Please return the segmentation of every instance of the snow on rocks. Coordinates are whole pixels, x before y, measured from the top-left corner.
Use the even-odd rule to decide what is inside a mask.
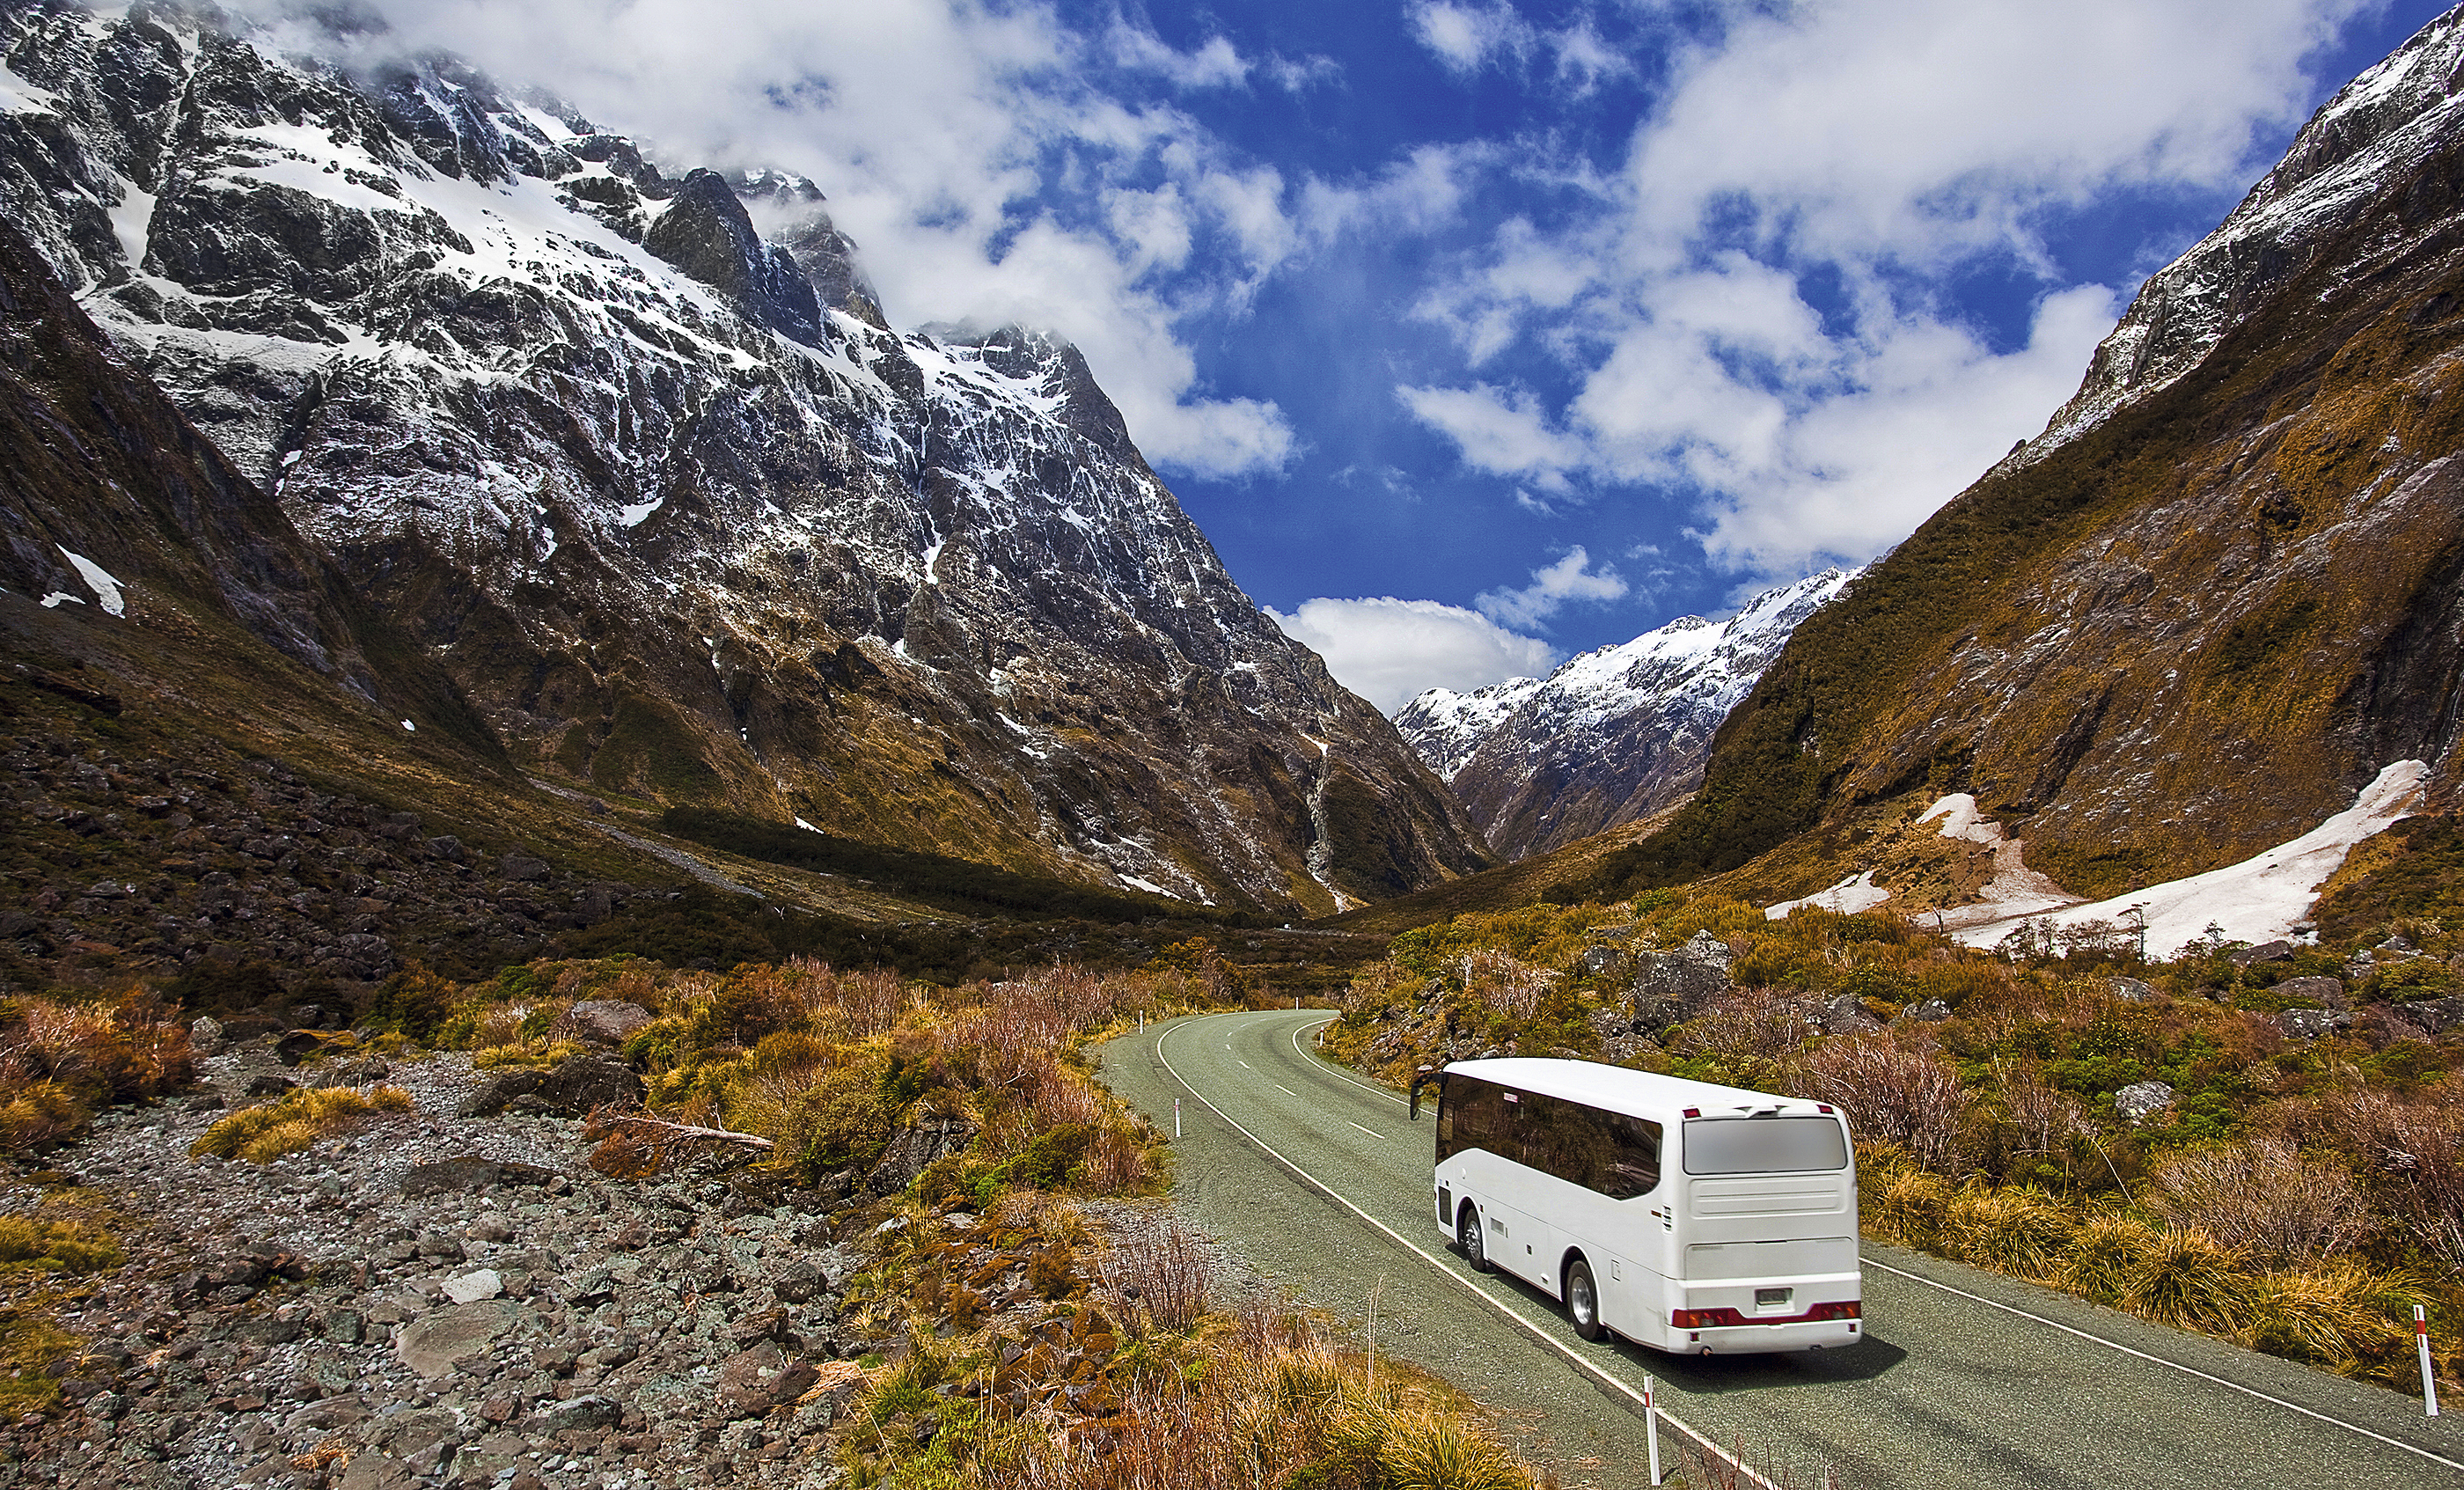
[[[1889,891],[1874,884],[1874,871],[1868,870],[1850,877],[1814,895],[1775,904],[1766,909],[1767,919],[1781,920],[1797,909],[1809,907],[1851,915],[1880,906],[1891,899]]]

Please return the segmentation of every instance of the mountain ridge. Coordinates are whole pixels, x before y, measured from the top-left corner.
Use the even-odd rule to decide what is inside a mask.
[[[521,768],[575,786],[813,821],[847,836],[1221,904],[1313,912],[1399,892],[1487,863],[1478,833],[1386,723],[1258,611],[1145,462],[1074,348],[1016,329],[958,341],[892,331],[809,182],[740,175],[780,242],[765,242],[734,182],[707,169],[669,178],[630,140],[433,55],[353,75],[268,55],[194,12],[140,4],[114,20],[52,3],[22,11],[7,35],[0,195],[126,354],[448,670]]]

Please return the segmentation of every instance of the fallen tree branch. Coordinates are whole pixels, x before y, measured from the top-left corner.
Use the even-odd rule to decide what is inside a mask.
[[[673,1140],[708,1140],[738,1143],[765,1150],[776,1149],[773,1140],[756,1135],[719,1128],[684,1125],[637,1114],[607,1119],[607,1127],[646,1128],[657,1130],[658,1136]]]

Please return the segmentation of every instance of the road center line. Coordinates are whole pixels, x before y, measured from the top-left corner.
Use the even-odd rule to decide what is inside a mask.
[[[2091,1343],[2165,1367],[2406,1451],[2450,1468],[2464,1469],[2461,1462],[2356,1424],[2207,1372],[2126,1346],[2015,1306],[2007,1304],[1862,1257],[1861,1263],[2048,1326]],[[1402,1105],[1405,1100],[1345,1075],[1326,1061],[1309,1062],[1327,1075]],[[1309,1060],[1298,1043],[1298,1035],[1310,1025],[1296,1027],[1291,1041],[1296,1054]]]
[[[1276,1087],[1289,1095],[1293,1095],[1297,1098],[1300,1094],[1288,1087],[1285,1086],[1278,1083],[1275,1083]]]
[[[1377,1138],[1382,1141],[1384,1136],[1356,1123],[1349,1123],[1349,1126],[1354,1127],[1356,1129],[1368,1134],[1374,1138]]]
[[[1254,1069],[1245,1062],[1236,1062],[1244,1069]]]
[[[1860,1263],[2048,1326],[2138,1359],[2167,1368],[2414,1454],[2450,1468],[2464,1469],[2464,1464],[2407,1442],[2177,1362],[2131,1348],[2049,1318],[1978,1295],[1864,1257]]]
[[[1605,1371],[1517,1310],[1459,1273],[1274,1149],[1206,1098],[1173,1065],[1163,1047],[1171,1029],[1158,1033],[1155,1044],[1156,1059],[1192,1096],[1279,1164],[1450,1280],[1462,1286],[1596,1380],[1639,1408],[1647,1406],[1641,1393],[1621,1379]],[[1777,1486],[1708,1436],[1660,1405],[1650,1409],[1678,1433],[1735,1469],[1762,1490],[1778,1490]]]

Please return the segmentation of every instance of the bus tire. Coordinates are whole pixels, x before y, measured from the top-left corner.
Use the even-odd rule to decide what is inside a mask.
[[[1595,1342],[1605,1338],[1609,1331],[1601,1320],[1598,1289],[1587,1261],[1578,1255],[1568,1265],[1564,1280],[1563,1297],[1576,1334],[1586,1341]]]
[[[1460,1210],[1457,1233],[1458,1238],[1471,1270],[1480,1275],[1493,1272],[1493,1265],[1486,1257],[1482,1218],[1476,1206],[1467,1201]]]

